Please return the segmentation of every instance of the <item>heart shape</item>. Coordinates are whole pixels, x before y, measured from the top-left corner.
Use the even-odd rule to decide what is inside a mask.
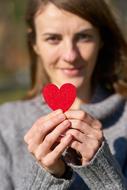
[[[71,106],[73,103],[76,97],[76,87],[73,85],[69,83],[66,83],[62,85],[60,89],[55,85],[53,84],[49,84],[44,87],[42,91],[43,96],[45,100],[51,109],[52,108],[53,110],[62,109],[64,113],[66,111],[71,107]]]

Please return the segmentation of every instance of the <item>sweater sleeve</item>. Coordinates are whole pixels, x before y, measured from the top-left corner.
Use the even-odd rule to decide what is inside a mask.
[[[84,166],[78,166],[72,165],[72,167],[82,178],[91,190],[99,190],[97,189],[106,190],[126,190],[127,188],[127,182],[122,174],[121,170],[119,165],[111,153],[109,148],[108,144],[104,141],[102,145],[98,151],[95,156],[88,165]]]
[[[29,171],[27,176],[25,178],[22,184],[22,188],[20,185],[20,190],[30,189],[33,190],[64,190],[70,189],[69,188],[75,177],[75,176],[74,172],[72,176],[70,179],[58,178],[57,178],[48,172],[44,169],[36,162],[35,161],[32,167],[31,166],[31,171]]]
[[[3,190],[14,190],[14,186],[13,181],[11,175],[11,164],[12,164],[11,160],[11,156],[10,156],[8,148],[1,135],[0,133],[0,188]]]
[[[36,161],[30,154],[26,153],[25,145],[25,141],[24,144],[24,148],[21,146],[16,145],[17,143],[22,144],[20,140],[22,138],[17,136],[22,134],[21,133],[22,129],[21,123],[24,118],[18,116],[22,111],[22,106],[21,108],[19,104],[15,108],[15,104],[9,104],[2,106],[0,106],[0,189],[5,190],[25,190],[29,189],[34,190],[64,190],[68,189],[75,177],[74,173],[71,178],[67,179],[61,178],[57,178],[49,173],[40,166]],[[21,164],[16,161],[18,160],[16,159],[20,159]],[[15,150],[16,146],[20,151]],[[20,112],[17,111],[20,108]],[[17,153],[21,155],[17,155],[17,154]],[[24,156],[22,155],[20,154],[24,154]],[[18,163],[18,164],[16,167],[17,162]],[[22,170],[20,173],[20,169]],[[24,152],[19,152],[22,151]]]

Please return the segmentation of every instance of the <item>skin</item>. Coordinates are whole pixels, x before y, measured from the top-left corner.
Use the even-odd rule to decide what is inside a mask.
[[[89,22],[73,14],[63,10],[60,10],[52,4],[45,7],[36,14],[35,20],[36,38],[36,42],[33,46],[41,61],[45,70],[50,78],[50,81],[60,87],[64,83],[70,83],[74,84],[77,88],[77,102],[85,102],[90,100],[91,96],[91,79],[93,71],[95,66],[99,51],[102,46],[102,44],[98,30]],[[81,89],[85,89],[84,91]]]
[[[57,9],[53,4],[49,4],[37,13],[35,19],[36,39],[36,43],[33,47],[35,51],[38,55],[51,81],[60,87],[64,83],[69,82],[73,84],[77,87],[78,95],[72,110],[69,110],[65,113],[61,110],[54,111],[38,119],[24,137],[25,142],[28,144],[28,151],[33,154],[37,161],[49,172],[57,176],[62,176],[65,171],[65,164],[61,158],[62,153],[69,147],[70,147],[76,150],[77,154],[80,153],[81,157],[81,165],[87,165],[94,156],[101,145],[103,140],[102,126],[100,122],[85,112],[78,109],[79,105],[86,100],[88,101],[91,97],[91,87],[90,83],[92,74],[95,66],[98,54],[102,44],[98,30],[87,21],[71,13]],[[57,139],[63,134],[65,135],[59,140]],[[53,145],[57,142],[57,145]]]

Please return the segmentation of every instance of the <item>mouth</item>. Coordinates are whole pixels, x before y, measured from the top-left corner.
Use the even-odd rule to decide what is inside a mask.
[[[76,76],[80,74],[83,68],[83,66],[80,66],[80,67],[66,68],[58,68],[60,71],[61,69],[61,71],[64,75],[71,76]]]

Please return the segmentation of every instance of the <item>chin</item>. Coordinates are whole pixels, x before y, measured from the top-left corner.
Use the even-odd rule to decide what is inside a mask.
[[[80,79],[64,79],[61,81],[58,80],[58,81],[57,85],[58,83],[60,87],[61,86],[66,83],[70,83],[74,85],[77,89],[85,85],[84,82],[84,80]]]

